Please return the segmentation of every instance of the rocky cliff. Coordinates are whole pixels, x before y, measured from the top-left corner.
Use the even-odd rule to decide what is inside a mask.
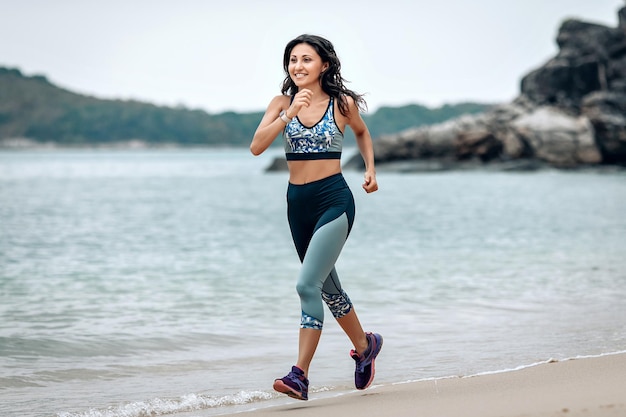
[[[377,165],[397,166],[405,170],[437,169],[462,166],[477,166],[530,167],[545,165],[566,168],[594,165],[626,165],[626,6],[618,11],[619,23],[616,28],[570,19],[562,23],[556,41],[559,48],[558,54],[542,66],[522,77],[520,95],[510,103],[500,105],[483,114],[463,116],[440,124],[406,130],[398,134],[382,136],[374,141]],[[360,166],[358,155],[348,162],[347,166]]]

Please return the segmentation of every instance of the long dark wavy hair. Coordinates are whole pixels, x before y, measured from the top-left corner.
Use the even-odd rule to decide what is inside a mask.
[[[329,67],[321,75],[321,86],[324,92],[338,100],[337,101],[340,112],[347,117],[349,111],[346,95],[352,97],[360,111],[364,111],[368,108],[363,96],[345,87],[344,82],[348,82],[340,74],[341,65],[332,43],[326,39],[315,35],[303,34],[294,39],[287,44],[284,51],[283,66],[286,76],[281,89],[282,94],[293,96],[298,92],[298,88],[289,75],[288,69],[293,48],[298,44],[305,43],[314,48],[324,63],[328,63]]]

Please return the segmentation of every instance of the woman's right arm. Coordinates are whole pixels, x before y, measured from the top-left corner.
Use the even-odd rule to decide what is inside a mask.
[[[281,111],[289,106],[289,97],[284,95],[274,97],[268,106],[264,115],[255,133],[250,146],[250,151],[256,156],[262,153],[271,145],[274,140],[285,127],[286,123],[279,117]]]

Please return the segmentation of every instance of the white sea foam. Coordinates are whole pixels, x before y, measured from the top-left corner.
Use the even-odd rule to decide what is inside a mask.
[[[272,399],[276,396],[271,393],[260,391],[242,391],[236,394],[217,397],[212,397],[199,394],[190,394],[174,399],[166,399],[156,398],[146,401],[135,402],[118,406],[109,407],[105,409],[92,409],[82,412],[64,412],[56,414],[59,417],[144,417],[210,409],[211,408],[241,405]]]

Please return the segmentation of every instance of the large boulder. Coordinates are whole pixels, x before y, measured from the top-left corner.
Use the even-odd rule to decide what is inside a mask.
[[[574,167],[581,164],[596,164],[602,161],[600,153],[594,141],[593,128],[588,119],[584,117],[570,115],[554,107],[546,106],[540,106],[532,112],[518,118],[512,122],[512,128],[532,149],[535,157],[552,165],[562,167]]]

